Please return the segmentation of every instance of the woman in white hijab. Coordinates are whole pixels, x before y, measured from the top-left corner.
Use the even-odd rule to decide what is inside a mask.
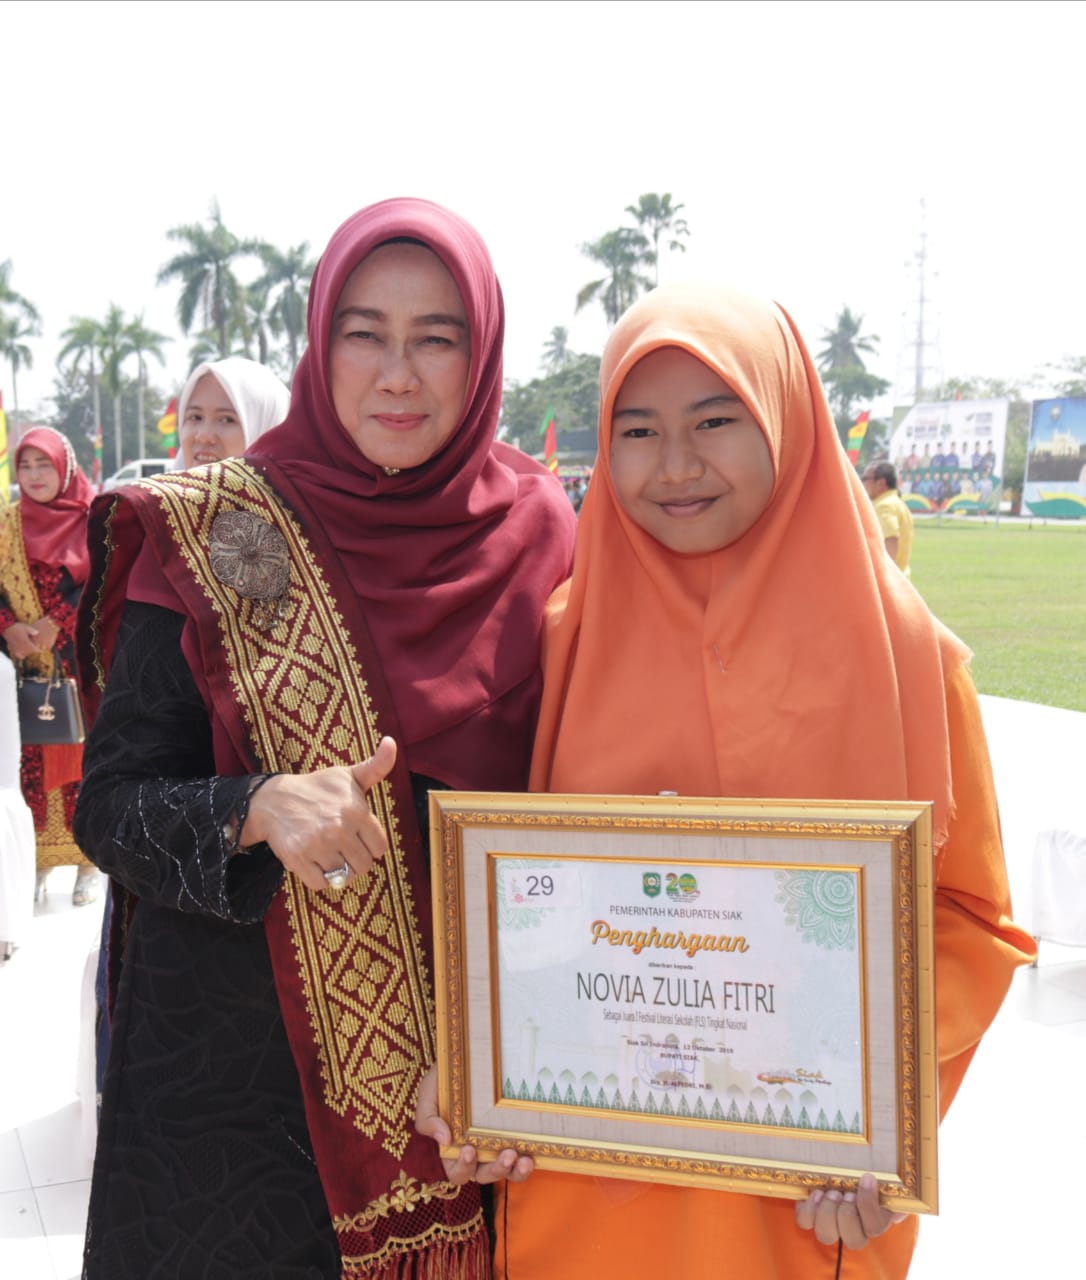
[[[243,357],[229,357],[218,361],[201,363],[192,370],[182,390],[178,407],[179,451],[169,470],[182,470],[241,455],[262,434],[285,419],[290,400],[289,390],[269,368]],[[112,911],[112,892],[107,884],[100,952],[97,963],[95,1031],[84,1023],[84,1044],[92,1036],[96,1039],[95,1092],[100,1096],[108,1047],[109,1027],[105,1012],[107,983],[106,958]]]
[[[265,366],[243,357],[229,357],[218,361],[201,363],[190,374],[181,393],[178,410],[179,456],[177,466],[184,469],[240,455],[264,432],[282,421],[289,406],[290,393],[280,379]]]

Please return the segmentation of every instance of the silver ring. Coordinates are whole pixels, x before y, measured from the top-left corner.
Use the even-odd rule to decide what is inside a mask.
[[[345,888],[348,882],[350,872],[350,868],[349,864],[345,863],[340,867],[323,872],[324,877],[328,883],[329,887],[335,890],[341,890]]]

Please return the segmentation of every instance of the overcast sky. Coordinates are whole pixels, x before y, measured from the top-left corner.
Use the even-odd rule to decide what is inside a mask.
[[[573,349],[599,351],[606,330],[597,308],[574,314],[576,291],[596,273],[578,246],[623,222],[625,206],[647,191],[673,193],[692,229],[688,253],[664,260],[661,277],[710,276],[770,293],[792,312],[813,346],[846,303],[882,341],[872,369],[906,389],[912,386],[917,292],[914,259],[926,206],[930,375],[1027,378],[1038,365],[1085,353],[1086,252],[1080,178],[1083,137],[1082,3],[772,2],[428,2],[0,3],[4,136],[0,154],[0,259],[13,261],[13,284],[42,311],[44,334],[32,343],[34,369],[19,376],[20,408],[33,408],[50,394],[59,333],[75,314],[102,317],[111,301],[176,339],[154,381],[173,390],[186,374],[188,345],[175,324],[176,286],[155,286],[156,269],[175,251],[166,229],[206,218],[213,196],[236,234],[320,249],[342,219],[373,200],[401,193],[429,197],[466,215],[490,245],[508,305],[506,376],[526,381],[537,373],[542,345],[554,325],[568,326]],[[11,369],[3,366],[0,385],[11,408]]]

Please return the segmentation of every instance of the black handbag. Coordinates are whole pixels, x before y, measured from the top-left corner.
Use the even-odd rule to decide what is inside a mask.
[[[50,745],[83,743],[86,733],[85,720],[80,693],[74,679],[63,675],[58,655],[54,650],[52,675],[48,676],[30,675],[26,674],[21,663],[17,664],[17,697],[21,739],[24,745]]]

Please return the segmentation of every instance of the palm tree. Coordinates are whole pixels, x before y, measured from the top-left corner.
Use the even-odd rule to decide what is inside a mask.
[[[630,228],[621,228],[606,233],[597,241],[584,244],[580,252],[607,268],[608,275],[586,284],[577,295],[576,310],[580,310],[591,301],[599,299],[608,322],[613,325],[640,293],[650,288],[652,283],[639,272],[638,268],[646,260],[648,241],[641,231]]]
[[[13,413],[18,411],[17,386],[18,369],[32,367],[33,355],[23,339],[37,336],[41,333],[40,316],[34,305],[11,286],[12,265],[11,260],[4,260],[0,265],[0,353],[11,363]]]
[[[844,441],[851,423],[854,402],[869,401],[884,393],[889,386],[888,382],[867,371],[860,352],[871,355],[877,354],[878,336],[862,334],[863,315],[854,314],[846,305],[839,313],[834,328],[823,333],[822,340],[825,345],[817,357],[821,378],[827,392],[840,436]]]
[[[12,264],[11,259],[0,262],[0,315],[9,315],[13,312],[20,313],[27,322],[35,325],[40,324],[40,315],[32,303],[11,286]]]
[[[93,399],[95,447],[101,434],[100,384],[97,372],[97,367],[102,338],[101,324],[90,317],[72,317],[70,326],[60,334],[63,345],[57,357],[57,365],[61,366],[70,361],[72,369],[76,372],[85,362],[88,368],[88,380]]]
[[[165,342],[173,340],[166,336],[146,328],[142,312],[126,326],[125,334],[130,354],[137,356],[138,368],[137,399],[138,438],[138,458],[143,459],[145,455],[145,412],[146,366],[145,355],[154,357],[160,364],[164,364],[162,347]]]
[[[278,320],[269,302],[268,290],[260,280],[243,289],[243,351],[247,358],[253,359],[252,344],[255,339],[257,351],[256,359],[263,365],[270,364],[272,338],[277,338],[281,330]]]
[[[554,326],[549,337],[544,345],[542,363],[544,368],[551,373],[557,373],[569,363],[571,356],[568,345],[568,328],[561,326]]]
[[[220,358],[216,337],[212,330],[202,330],[197,335],[189,349],[188,356],[188,365],[190,372],[200,364],[213,362]]]
[[[13,418],[18,412],[17,379],[20,368],[30,368],[33,364],[33,353],[23,340],[37,335],[39,327],[36,323],[21,315],[0,316],[0,354],[10,363],[12,378]]]
[[[100,351],[102,360],[101,382],[113,398],[113,407],[116,469],[123,463],[121,401],[123,385],[123,363],[135,352],[128,335],[128,327],[122,308],[111,303],[106,318],[101,327]]]
[[[199,309],[204,327],[217,333],[219,356],[224,357],[230,353],[230,331],[239,324],[242,308],[242,287],[234,272],[234,264],[240,257],[259,253],[259,242],[240,239],[227,229],[223,223],[217,199],[212,204],[208,225],[188,224],[175,227],[166,232],[169,238],[185,245],[185,250],[160,267],[157,279],[160,284],[176,279],[182,282],[182,290],[177,306],[177,315],[182,330],[187,336]]]
[[[671,194],[646,193],[640,196],[637,204],[628,206],[625,211],[633,216],[642,232],[647,232],[653,246],[645,257],[645,262],[654,268],[654,284],[659,285],[659,250],[661,236],[667,233],[672,237],[667,241],[667,249],[684,252],[686,247],[678,237],[689,237],[688,223],[679,215],[685,206],[681,203],[673,205]]]
[[[259,251],[266,271],[255,284],[265,289],[271,301],[271,315],[287,338],[289,363],[292,375],[300,357],[306,326],[306,312],[309,283],[316,266],[316,260],[311,256],[308,242],[303,242],[283,252],[269,244],[262,245]]]
[[[819,370],[838,370],[857,367],[862,370],[866,367],[860,353],[872,355],[877,353],[878,335],[862,335],[861,331],[864,316],[854,315],[846,305],[837,317],[834,328],[824,332],[822,339],[824,346],[817,356]]]

